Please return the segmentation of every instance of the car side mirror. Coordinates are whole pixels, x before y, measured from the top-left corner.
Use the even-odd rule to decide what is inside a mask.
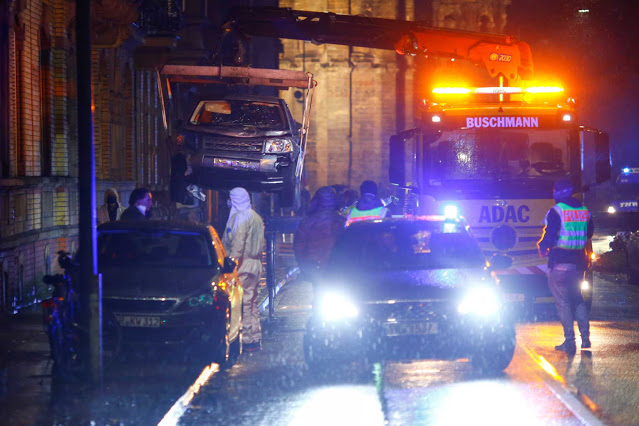
[[[224,264],[222,269],[222,273],[226,274],[231,273],[233,273],[237,265],[237,263],[231,258],[227,256],[227,257],[224,258]]]

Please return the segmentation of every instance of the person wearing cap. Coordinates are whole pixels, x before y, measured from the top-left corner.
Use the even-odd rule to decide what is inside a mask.
[[[572,197],[573,188],[570,179],[561,179],[554,184],[554,196],[556,203],[547,213],[545,219],[545,226],[542,238],[538,243],[539,254],[543,257],[548,257],[548,281],[551,292],[554,298],[559,318],[563,328],[565,340],[562,344],[555,346],[555,350],[562,351],[572,356],[576,351],[574,321],[576,320],[581,336],[581,348],[586,349],[591,347],[589,327],[588,309],[581,293],[580,286],[585,271],[588,265],[588,261],[585,249],[594,232],[594,227],[590,213],[580,200]]]
[[[390,211],[384,205],[378,195],[378,186],[374,181],[366,180],[361,184],[360,189],[361,197],[355,205],[349,212],[348,211],[346,226],[354,222],[367,219],[384,218],[390,216]]]
[[[97,224],[99,225],[106,222],[119,220],[124,209],[120,204],[119,195],[115,188],[109,188],[105,191],[104,198],[104,204],[99,207],[97,213]]]
[[[243,334],[242,339],[244,350],[248,352],[259,351],[261,347],[261,331],[260,316],[258,300],[258,288],[262,269],[261,256],[265,246],[264,223],[259,214],[252,209],[249,193],[243,188],[237,187],[230,191],[229,205],[230,209],[229,217],[223,234],[222,243],[229,256],[237,262],[238,268],[238,274],[244,290],[243,301]]]

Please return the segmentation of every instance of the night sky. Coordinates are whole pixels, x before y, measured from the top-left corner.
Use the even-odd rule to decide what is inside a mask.
[[[609,133],[610,137],[614,172],[625,165],[639,167],[639,2],[634,0],[512,0],[508,15],[508,25],[504,32],[517,36],[531,45],[537,78],[553,76],[563,82],[570,93],[575,95],[579,106],[580,124],[601,129]],[[580,9],[590,11],[580,13]]]

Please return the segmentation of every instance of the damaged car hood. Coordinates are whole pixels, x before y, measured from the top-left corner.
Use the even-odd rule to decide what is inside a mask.
[[[235,137],[241,138],[260,137],[290,136],[290,132],[283,130],[270,130],[249,126],[226,127],[214,126],[202,126],[186,125],[185,130],[194,132],[203,133],[209,135],[213,135]]]

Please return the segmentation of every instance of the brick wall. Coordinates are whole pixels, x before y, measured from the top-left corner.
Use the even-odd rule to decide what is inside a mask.
[[[53,273],[57,270],[56,251],[77,248],[77,227],[79,212],[77,182],[77,161],[76,61],[74,55],[73,15],[74,3],[68,0],[30,0],[18,2],[2,2],[2,7],[7,7],[10,21],[8,54],[9,64],[8,90],[9,142],[9,178],[0,179],[0,268],[7,292],[0,297],[0,311],[9,312],[13,310],[14,298],[22,293],[23,299],[17,304],[32,302],[34,285],[38,290],[38,295],[43,296],[42,276],[50,264]],[[144,93],[138,93],[147,103],[139,106],[141,113],[147,114],[143,140],[135,138],[133,70],[130,50],[118,48],[94,49],[93,62],[93,92],[95,104],[94,119],[97,173],[100,198],[105,187],[116,187],[127,197],[131,190],[140,184],[166,185],[162,172],[168,170],[162,151],[163,139],[157,135],[158,122],[152,115],[157,113],[157,90],[154,85],[154,76],[148,75]],[[136,180],[139,166],[136,162],[141,152],[152,156],[144,163],[148,178]],[[148,147],[139,151],[137,144]],[[41,67],[41,57],[45,62],[46,67]]]

